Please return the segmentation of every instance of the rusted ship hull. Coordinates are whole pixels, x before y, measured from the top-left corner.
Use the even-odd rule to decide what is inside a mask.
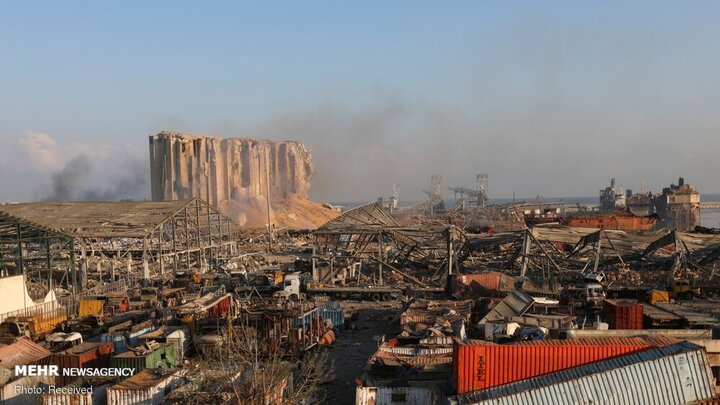
[[[646,216],[636,216],[630,213],[621,213],[594,214],[588,215],[578,215],[560,218],[560,223],[566,226],[582,228],[594,228],[612,230],[620,230],[634,232],[648,231],[652,230],[656,220],[656,215]]]
[[[554,215],[550,216],[528,215],[524,215],[524,221],[526,226],[530,227],[542,224],[553,223],[558,222],[558,218]]]

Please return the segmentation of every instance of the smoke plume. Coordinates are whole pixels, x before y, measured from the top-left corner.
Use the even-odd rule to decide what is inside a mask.
[[[94,184],[98,181],[90,181],[92,177],[106,177],[101,173],[97,173],[94,162],[86,155],[79,155],[66,163],[62,169],[51,174],[49,185],[41,195],[40,199],[46,201],[110,201],[146,199],[149,185],[148,167],[137,161],[129,159],[118,165],[115,176],[107,175],[104,184]]]

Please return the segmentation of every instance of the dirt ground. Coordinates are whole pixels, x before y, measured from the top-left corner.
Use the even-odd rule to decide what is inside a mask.
[[[355,329],[350,328],[346,325],[345,331],[341,333],[336,343],[330,350],[330,360],[334,362],[335,376],[334,381],[324,387],[325,403],[330,404],[355,404],[355,380],[360,378],[370,356],[377,351],[379,341],[383,334],[390,338],[395,336],[401,331],[398,317],[401,303],[384,303],[380,304],[368,303],[344,302],[343,307],[353,306],[357,307],[359,317],[357,321],[353,321]]]

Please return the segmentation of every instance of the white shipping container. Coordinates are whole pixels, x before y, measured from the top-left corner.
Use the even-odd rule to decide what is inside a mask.
[[[356,405],[393,405],[402,404],[425,405],[431,405],[439,403],[440,396],[438,392],[432,389],[423,387],[356,387]]]
[[[688,342],[682,342],[677,344],[624,355],[605,360],[487,389],[459,395],[448,398],[450,404],[477,405],[504,404],[502,405],[551,403],[559,405],[566,404],[654,404],[658,405],[683,404],[712,398],[715,394],[713,376],[705,350],[699,346]]]
[[[176,355],[178,359],[184,359],[186,354],[190,347],[191,342],[191,338],[188,327],[183,326],[167,334],[166,342],[175,344],[176,348]]]
[[[161,376],[156,376],[154,370],[147,369],[111,387],[107,391],[107,405],[157,405],[162,404],[164,397],[175,388],[183,382],[184,370],[172,370],[166,374]]]
[[[54,384],[54,376],[26,376],[8,382],[0,387],[0,404],[7,405],[15,405],[36,404],[39,397],[39,395],[33,394],[27,394],[22,392],[18,392],[16,388],[18,386],[27,388],[40,387],[46,387],[47,385]]]
[[[87,393],[83,394],[77,393],[69,393],[65,394],[53,393],[47,393],[42,395],[42,405],[102,405],[106,404],[106,396],[108,385],[102,385],[97,387],[93,387],[92,393]]]

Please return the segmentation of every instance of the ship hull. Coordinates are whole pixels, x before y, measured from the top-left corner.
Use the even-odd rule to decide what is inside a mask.
[[[635,232],[648,231],[652,230],[656,220],[655,216],[640,216],[617,214],[604,214],[600,215],[574,216],[560,219],[561,224],[566,226],[582,228],[594,228],[612,230],[619,230]]]

